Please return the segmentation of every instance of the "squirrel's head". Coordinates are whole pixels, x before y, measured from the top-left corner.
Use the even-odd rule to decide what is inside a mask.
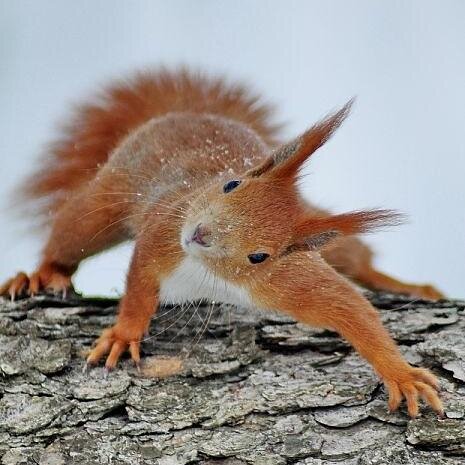
[[[319,122],[295,140],[276,149],[259,165],[241,175],[211,186],[191,201],[181,233],[181,244],[185,252],[198,258],[211,269],[216,270],[225,277],[236,280],[245,279],[253,273],[269,272],[275,261],[288,254],[301,250],[317,249],[339,234],[356,234],[393,221],[394,216],[391,212],[380,210],[359,211],[339,215],[323,216],[311,211],[302,198],[296,184],[301,166],[315,151],[325,143],[348,115],[352,102],[350,101],[342,109]]]

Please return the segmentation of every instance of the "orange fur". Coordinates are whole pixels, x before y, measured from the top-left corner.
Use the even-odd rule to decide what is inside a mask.
[[[133,130],[151,118],[171,112],[188,111],[194,113],[204,113],[217,114],[244,122],[261,136],[266,143],[272,144],[276,143],[276,132],[279,126],[270,123],[271,107],[260,102],[260,98],[241,85],[229,85],[221,78],[208,78],[201,73],[197,73],[184,69],[174,72],[165,69],[154,72],[150,71],[140,72],[130,79],[118,81],[107,87],[89,102],[79,105],[75,110],[70,122],[64,125],[62,136],[50,144],[48,155],[43,164],[23,185],[23,194],[27,199],[46,198],[42,212],[47,215],[51,211],[57,211],[69,197],[84,184],[95,177],[97,169],[106,163],[112,150]]]
[[[170,294],[180,299],[200,297],[230,300],[287,312],[304,323],[331,328],[347,338],[383,379],[390,394],[389,407],[396,409],[403,395],[407,400],[409,413],[414,416],[419,409],[415,399],[420,393],[438,413],[443,409],[435,391],[436,380],[429,372],[412,367],[404,360],[370,304],[346,279],[327,264],[321,256],[347,276],[370,286],[414,292],[423,297],[440,297],[438,291],[400,283],[373,270],[370,249],[352,235],[395,222],[398,218],[390,211],[372,210],[333,215],[303,200],[296,185],[297,175],[302,165],[337,129],[349,112],[350,103],[314,126],[292,142],[276,148],[274,127],[268,121],[269,110],[239,86],[228,87],[222,80],[210,80],[182,71],[143,74],[128,82],[110,87],[99,102],[83,107],[78,118],[52,152],[50,158],[28,190],[30,196],[48,196],[53,215],[50,236],[37,272],[30,277],[22,273],[8,282],[0,291],[13,296],[48,288],[59,291],[68,286],[72,275],[82,260],[126,239],[136,239],[135,251],[128,274],[126,293],[121,302],[116,324],[104,332],[86,361],[93,365],[107,354],[106,367],[112,369],[127,348],[134,362],[139,366],[141,340],[161,299]],[[205,278],[196,282],[194,265]]]

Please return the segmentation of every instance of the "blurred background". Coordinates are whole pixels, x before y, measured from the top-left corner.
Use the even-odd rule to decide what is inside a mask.
[[[94,93],[104,81],[146,66],[187,64],[247,82],[277,107],[277,119],[287,123],[282,135],[290,138],[354,95],[358,98],[351,117],[306,168],[305,196],[335,211],[380,206],[402,210],[410,217],[407,225],[366,238],[376,251],[380,268],[407,281],[432,282],[450,296],[465,297],[464,185],[465,159],[465,1],[393,0],[387,2],[368,0],[310,1],[236,0],[168,0],[162,1],[80,0],[0,0],[0,209],[0,282],[19,270],[32,271],[37,262],[45,232],[31,227],[26,218],[15,217],[10,201],[13,188],[39,163],[39,155],[73,103]],[[125,272],[132,248],[129,243],[82,264],[76,279],[76,288],[91,294],[119,294],[123,291]]]

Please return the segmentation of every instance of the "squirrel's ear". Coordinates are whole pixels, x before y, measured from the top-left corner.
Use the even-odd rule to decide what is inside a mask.
[[[403,216],[396,212],[390,210],[375,209],[371,210],[357,211],[342,214],[325,216],[311,215],[305,216],[297,222],[294,232],[294,242],[288,247],[287,252],[299,250],[315,250],[324,246],[329,242],[339,236],[344,235],[351,235],[369,232],[380,228],[399,225],[403,220]]]
[[[279,177],[295,176],[303,163],[320,147],[330,138],[335,131],[342,123],[348,115],[352,106],[354,99],[350,99],[339,111],[329,115],[294,140],[277,148],[264,162],[246,173],[250,177],[256,177],[266,173]]]

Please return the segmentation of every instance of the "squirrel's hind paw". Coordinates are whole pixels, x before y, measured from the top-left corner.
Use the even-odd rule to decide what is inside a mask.
[[[23,272],[18,273],[15,277],[6,282],[0,289],[0,295],[10,297],[12,301],[19,297],[28,296],[32,296],[44,291],[50,291],[57,294],[62,294],[64,299],[68,291],[72,287],[71,280],[71,276],[57,269],[51,265],[44,265],[29,276]]]
[[[445,298],[444,294],[443,294],[437,289],[434,286],[430,285],[425,285],[421,286],[418,286],[418,288],[417,295],[421,298],[423,298],[427,300],[437,301]]]
[[[18,297],[23,296],[28,291],[29,285],[29,278],[26,273],[20,272],[13,278],[9,280],[0,287],[0,295],[4,296],[8,296],[13,301]]]

